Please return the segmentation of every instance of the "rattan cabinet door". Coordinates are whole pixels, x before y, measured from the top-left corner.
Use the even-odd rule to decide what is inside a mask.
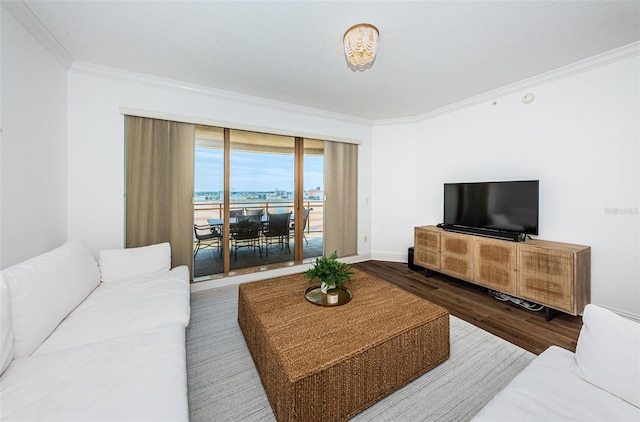
[[[476,238],[475,245],[474,276],[473,282],[488,288],[512,295],[516,295],[516,244],[512,242],[508,242],[501,240],[493,240],[480,238]]]
[[[473,265],[474,253],[473,255],[474,240],[474,236],[446,232],[441,233],[441,272],[467,281],[471,281],[473,276]]]
[[[423,227],[414,227],[414,263],[423,267],[438,271],[440,270],[440,231],[430,226]]]
[[[518,296],[552,308],[570,313],[575,313],[575,299],[574,253],[530,247],[522,245],[518,249],[518,261],[519,265],[518,282]]]

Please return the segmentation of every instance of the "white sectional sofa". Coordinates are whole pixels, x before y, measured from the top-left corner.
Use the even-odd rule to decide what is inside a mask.
[[[188,421],[185,340],[185,330],[190,317],[189,275],[187,267],[170,268],[171,251],[168,243],[138,248],[102,251],[99,255],[99,266],[90,250],[82,242],[72,241],[54,250],[3,270],[0,288],[1,313],[0,338],[0,420],[5,421],[35,421],[39,420],[64,421],[140,421],[145,420]]]
[[[618,422],[640,421],[640,324],[622,317],[606,309],[591,304],[586,307],[583,316],[583,323],[575,353],[553,346],[541,354],[485,406],[473,420],[477,422],[492,421],[614,421]]]

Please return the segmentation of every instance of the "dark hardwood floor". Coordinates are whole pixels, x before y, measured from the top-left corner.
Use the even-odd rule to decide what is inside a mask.
[[[486,289],[439,273],[425,278],[424,270],[416,271],[409,269],[407,264],[381,261],[368,261],[354,264],[354,268],[371,274],[445,308],[453,315],[531,352],[539,354],[550,346],[555,345],[574,351],[582,324],[582,318],[560,313],[550,321],[546,322],[544,310],[536,312],[527,310],[511,302],[503,302],[493,298],[486,293]]]

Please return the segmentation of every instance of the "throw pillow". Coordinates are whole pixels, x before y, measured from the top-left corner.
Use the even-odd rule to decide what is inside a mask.
[[[29,356],[51,334],[61,321],[83,301],[99,285],[99,274],[97,264],[92,252],[86,245],[78,241],[71,241],[58,248],[3,270],[3,277],[8,286],[11,299],[11,311],[16,359]]]
[[[110,282],[162,271],[168,271],[171,267],[171,248],[169,243],[161,243],[153,245],[135,248],[104,250],[99,253],[99,262],[101,281],[106,283]]]

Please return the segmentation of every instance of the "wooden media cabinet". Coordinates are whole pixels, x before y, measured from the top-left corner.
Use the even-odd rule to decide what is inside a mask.
[[[565,243],[540,240],[530,240],[519,242],[489,238],[473,235],[449,232],[434,226],[420,226],[414,228],[414,263],[427,269],[452,276],[505,294],[537,303],[547,308],[547,320],[551,319],[550,309],[567,313],[575,316],[581,313],[590,300],[590,247]]]

